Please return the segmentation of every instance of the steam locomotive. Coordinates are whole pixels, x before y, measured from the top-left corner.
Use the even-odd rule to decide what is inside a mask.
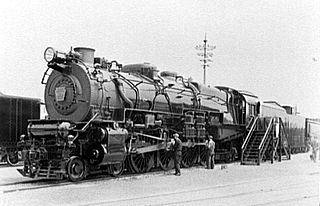
[[[183,144],[182,165],[187,168],[196,163],[205,163],[205,141],[208,135],[212,135],[216,143],[216,152],[221,151],[221,158],[231,158],[230,151],[240,151],[242,140],[246,131],[246,101],[242,94],[236,90],[225,87],[207,87],[184,77],[174,72],[164,71],[160,73],[154,65],[148,63],[127,65],[123,66],[116,61],[109,62],[103,58],[94,57],[94,49],[80,47],[72,49],[67,53],[60,52],[50,47],[45,50],[44,55],[48,67],[44,74],[41,82],[45,85],[45,103],[49,118],[45,120],[29,120],[28,135],[22,137],[24,167],[18,170],[22,175],[32,177],[61,178],[67,177],[72,181],[78,181],[95,172],[107,172],[114,176],[120,175],[125,168],[136,173],[146,172],[155,167],[159,167],[165,170],[172,168],[173,164],[170,152],[166,150],[172,133],[179,133]]]
[[[267,118],[271,125],[270,117],[282,118],[289,135],[285,143],[299,150],[306,148],[305,133],[306,119],[289,113],[285,108],[274,102],[262,102],[252,93],[221,86],[209,87],[193,81],[170,71],[159,71],[155,66],[149,63],[122,65],[115,61],[108,61],[103,58],[94,56],[94,49],[81,47],[75,48],[67,53],[59,52],[49,46],[44,53],[44,57],[47,62],[47,69],[44,73],[41,83],[45,85],[45,104],[48,115],[47,119],[30,120],[27,128],[28,134],[22,136],[19,144],[23,149],[22,153],[24,161],[23,169],[17,169],[23,176],[61,179],[65,177],[72,181],[79,181],[94,173],[106,172],[113,176],[121,175],[124,169],[138,173],[149,172],[153,167],[168,170],[173,167],[172,153],[166,149],[170,144],[170,139],[173,133],[179,133],[183,144],[182,151],[182,166],[189,167],[195,164],[204,164],[206,154],[205,143],[207,136],[212,135],[216,143],[215,156],[216,160],[232,161],[241,154],[250,160],[250,152],[254,152],[256,143],[251,137],[260,138],[258,130],[256,136],[252,133],[257,118]],[[268,148],[268,144],[262,151],[262,155]],[[270,134],[265,133],[263,140]],[[270,139],[270,145],[274,145]]]

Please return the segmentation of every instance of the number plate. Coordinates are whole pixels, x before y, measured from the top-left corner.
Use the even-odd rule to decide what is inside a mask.
[[[55,89],[55,93],[56,101],[64,101],[65,99],[66,91],[65,87],[58,87]]]

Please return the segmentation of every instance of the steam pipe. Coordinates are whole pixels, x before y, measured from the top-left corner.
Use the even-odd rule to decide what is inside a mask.
[[[133,108],[133,104],[131,100],[127,97],[125,95],[122,91],[122,87],[123,87],[120,83],[118,79],[113,79],[113,81],[116,86],[116,88],[121,98],[127,105],[123,105],[126,107],[129,106],[129,108]]]
[[[193,101],[195,105],[195,108],[199,109],[200,106],[198,102],[197,92],[197,88],[189,82],[188,83],[187,85],[184,81],[184,78],[182,76],[178,76],[177,75],[176,80],[178,79],[182,79],[183,86],[186,88],[191,90],[194,96],[194,99],[196,100]]]

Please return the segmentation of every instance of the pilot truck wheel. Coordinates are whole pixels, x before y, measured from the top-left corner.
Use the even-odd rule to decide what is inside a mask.
[[[72,156],[74,157],[71,157],[67,164],[67,173],[69,180],[75,182],[80,181],[84,179],[86,175],[86,166],[85,161],[81,158],[76,156]]]
[[[7,163],[12,166],[14,166],[18,164],[19,162],[18,152],[16,151],[12,152],[8,152],[6,156]]]

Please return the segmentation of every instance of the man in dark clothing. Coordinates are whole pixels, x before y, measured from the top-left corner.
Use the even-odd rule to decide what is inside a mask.
[[[213,137],[211,136],[209,136],[209,141],[206,141],[206,146],[207,152],[206,163],[207,169],[213,169],[214,167],[214,158],[215,142],[213,141]]]
[[[182,143],[180,139],[179,138],[179,134],[175,133],[176,134],[173,134],[174,141],[173,145],[174,159],[175,175],[180,176],[181,174],[180,167],[182,152]]]

